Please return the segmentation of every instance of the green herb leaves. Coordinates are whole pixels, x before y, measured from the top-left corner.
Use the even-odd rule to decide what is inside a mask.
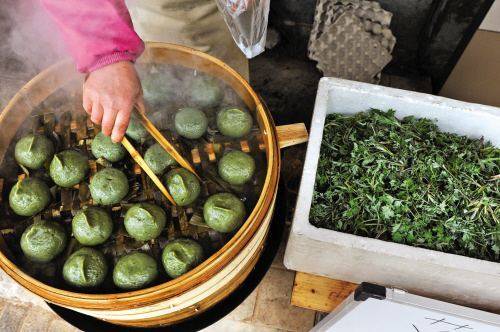
[[[352,116],[333,114],[327,117],[321,150],[310,218],[313,225],[334,230],[489,260],[498,261],[500,257],[500,179],[494,179],[500,172],[500,150],[481,140],[441,132],[431,120],[408,117],[400,121],[394,117],[394,111],[372,110]]]

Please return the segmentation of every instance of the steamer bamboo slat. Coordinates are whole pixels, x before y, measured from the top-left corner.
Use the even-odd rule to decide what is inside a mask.
[[[45,300],[101,319],[128,326],[156,326],[174,323],[202,312],[224,298],[242,283],[257,261],[264,245],[272,216],[279,177],[280,159],[279,148],[304,141],[308,135],[303,126],[286,128],[277,132],[269,113],[249,84],[232,69],[219,60],[201,52],[180,46],[160,43],[148,43],[145,52],[138,62],[175,65],[191,68],[218,78],[233,89],[253,115],[260,132],[257,142],[235,142],[234,147],[244,151],[261,150],[266,158],[265,177],[260,195],[241,228],[222,246],[197,267],[178,278],[140,290],[111,294],[94,294],[70,291],[48,285],[32,277],[15,264],[0,234],[0,267],[22,286]],[[30,114],[50,96],[62,91],[78,98],[81,88],[82,77],[74,70],[72,62],[66,61],[57,64],[42,72],[25,85],[11,100],[0,116],[0,160],[4,161],[8,149],[16,134]],[[69,122],[55,123],[50,115],[51,110],[42,110],[44,125],[35,129],[47,130],[46,126],[56,126],[66,140],[76,140],[81,148],[87,150],[95,132],[92,124],[78,118],[67,118]],[[49,210],[51,217],[64,217],[70,210],[85,204],[88,197],[85,185],[79,185],[76,196],[65,196],[65,208]],[[217,161],[216,147],[211,142],[201,146],[197,146],[190,151],[195,167],[200,167]],[[188,236],[207,236],[207,231],[200,231],[200,227],[182,223],[167,229],[169,238],[184,234]],[[132,185],[142,184],[144,192],[138,194],[149,195],[147,178],[140,168],[134,167]],[[171,211],[173,218],[187,212],[173,207]],[[94,174],[100,166],[94,162],[89,166]],[[115,206],[112,211],[119,211],[122,206]]]

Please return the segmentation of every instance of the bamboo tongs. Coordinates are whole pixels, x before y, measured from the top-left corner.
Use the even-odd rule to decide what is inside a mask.
[[[175,206],[177,205],[173,198],[168,191],[161,181],[157,176],[146,163],[142,157],[126,137],[124,137],[121,143],[129,153],[137,164],[141,167],[150,178],[164,196]]]
[[[139,115],[139,119],[145,128],[151,135],[179,164],[181,166],[186,169],[192,173],[200,180],[202,179],[198,175],[193,167],[176,149],[161,133],[147,117],[145,109],[143,105],[138,105],[135,109],[136,113]]]
[[[159,131],[147,117],[143,106],[137,106],[135,110],[139,117],[140,122],[151,135],[178,163],[200,179],[193,167],[191,165]],[[175,206],[177,205],[168,191],[161,181],[146,163],[142,157],[126,137],[123,137],[122,144],[136,162],[142,168],[165,197]]]

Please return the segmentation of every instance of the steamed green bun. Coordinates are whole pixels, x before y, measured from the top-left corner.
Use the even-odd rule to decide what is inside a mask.
[[[113,223],[109,214],[101,208],[92,206],[81,210],[76,213],[72,220],[72,231],[74,236],[78,241],[80,243],[87,246],[95,246],[104,243],[111,235],[113,228]]]
[[[140,142],[144,140],[148,137],[148,132],[137,117],[133,114],[130,119],[129,125],[126,132],[126,135],[136,142]]]
[[[21,248],[25,256],[32,261],[43,263],[49,262],[62,252],[65,248],[67,242],[67,238],[64,230],[62,226],[55,222],[43,220],[36,222],[26,228],[21,237],[21,243],[20,241]]]
[[[183,108],[177,112],[175,116],[174,121],[175,128],[178,134],[186,138],[191,139],[197,139],[201,137],[206,132],[208,125],[208,120],[204,112],[198,109],[194,108]]]
[[[105,205],[110,205],[117,204],[123,200],[128,193],[129,189],[128,179],[122,171],[114,168],[105,168],[96,173],[91,179],[89,188],[92,198],[96,204]]]
[[[172,166],[177,165],[176,160],[159,144],[157,143],[148,148],[144,156],[144,159],[147,164],[156,175],[160,175],[164,173],[168,167]]]
[[[53,181],[59,186],[69,188],[81,182],[85,177],[89,169],[88,160],[86,156],[79,152],[72,150],[65,150],[55,155],[50,165],[50,175]]]
[[[188,96],[189,100],[192,104],[202,108],[210,108],[218,106],[221,102],[224,96],[224,92],[223,90],[215,79],[210,77],[197,76],[191,80],[187,88],[188,92]]]
[[[153,68],[147,73],[141,74],[141,83],[143,90],[145,101],[155,106],[171,101],[173,101],[177,98],[180,82],[171,71],[158,70],[157,68]]]
[[[243,152],[235,150],[227,153],[222,157],[218,164],[218,172],[221,177],[227,182],[234,185],[241,185],[251,180],[255,171],[256,166],[253,158],[249,155]]]
[[[236,108],[228,108],[222,110],[218,112],[216,122],[217,120],[217,126],[219,130],[223,135],[234,138],[239,138],[244,136],[250,133],[253,124],[253,120],[251,116],[247,111]]]
[[[158,274],[157,262],[150,256],[144,253],[136,252],[121,257],[116,264],[113,273],[113,280],[115,285],[119,288],[129,290],[140,289],[154,281]]]
[[[92,154],[97,158],[103,158],[111,162],[117,162],[123,159],[126,155],[126,151],[121,143],[114,143],[110,137],[105,135],[100,131],[95,137],[92,142],[91,146]]]
[[[50,161],[54,153],[54,146],[51,140],[44,136],[30,134],[23,137],[16,143],[14,155],[17,162],[26,167],[33,169],[38,169],[44,166],[46,162]]]
[[[21,216],[32,216],[39,213],[49,205],[51,198],[51,194],[48,186],[41,179],[33,178],[26,178],[17,182],[10,191],[9,198],[9,202],[10,206],[15,213]]]
[[[89,288],[99,286],[105,279],[108,270],[108,266],[104,255],[99,251],[91,248],[83,247],[72,254],[66,261],[63,267],[63,279],[69,284],[76,287],[85,288]]]
[[[198,243],[190,239],[177,239],[168,243],[163,250],[162,257],[162,263],[167,274],[172,278],[176,278],[187,272],[197,266],[203,260],[203,249]]]
[[[139,241],[148,241],[157,238],[165,227],[167,218],[165,211],[160,207],[156,205],[148,203],[139,203],[132,206],[125,215],[124,222],[125,227],[130,236]]]
[[[222,233],[229,233],[234,231],[242,225],[246,215],[245,206],[238,197],[230,193],[219,193],[209,197],[205,203],[203,209],[203,213],[206,224],[213,229]]]
[[[183,168],[177,168],[172,170],[166,174],[166,182],[167,188],[176,203],[180,206],[185,206],[190,204],[194,202],[198,197],[201,191],[200,183],[198,179],[194,174]]]

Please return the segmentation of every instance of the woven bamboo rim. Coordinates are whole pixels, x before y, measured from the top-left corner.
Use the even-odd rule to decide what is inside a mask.
[[[272,217],[271,213],[266,216],[263,225],[244,249],[235,258],[228,266],[215,275],[205,283],[196,288],[179,295],[174,298],[166,299],[148,306],[143,307],[131,308],[123,310],[103,311],[74,308],[70,308],[79,312],[117,324],[122,325],[141,327],[147,327],[170,324],[190,317],[204,311],[224,298],[238,287],[243,282],[254,267],[262,251]],[[271,209],[274,205],[274,200],[271,206]]]
[[[261,195],[254,209],[234,237],[219,250],[194,269],[180,277],[159,285],[135,291],[112,294],[88,294],[63,290],[45,284],[31,277],[18,268],[4,253],[0,251],[0,265],[10,276],[27,289],[46,300],[63,306],[89,309],[110,310],[125,309],[144,306],[181,294],[212,277],[216,272],[223,268],[241,251],[254,235],[261,225],[262,221],[268,212],[275,195],[278,181],[280,160],[276,129],[268,112],[248,83],[236,72],[223,62],[209,55],[193,49],[176,45],[160,43],[149,43],[140,62],[168,63],[193,68],[210,74],[224,81],[235,90],[251,111],[256,111],[255,115],[260,128],[268,162],[266,178]],[[7,143],[11,141],[17,129],[35,106],[40,103],[57,89],[79,77],[73,70],[73,66],[68,60],[54,65],[43,71],[29,82],[13,97],[0,116],[0,125],[3,129],[0,134],[0,143]],[[4,156],[7,148],[7,144],[0,144],[0,157]]]

